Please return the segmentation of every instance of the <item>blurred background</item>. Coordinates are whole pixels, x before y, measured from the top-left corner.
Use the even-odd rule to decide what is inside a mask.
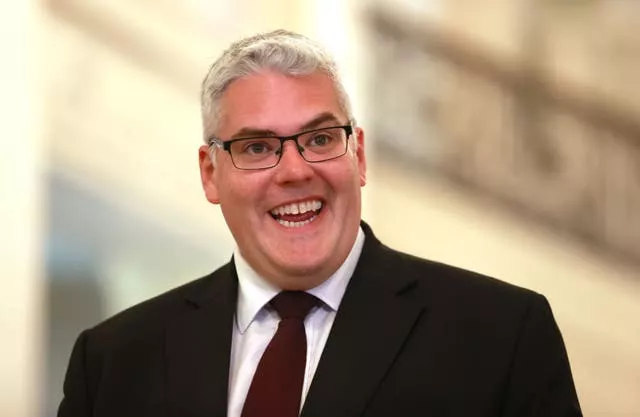
[[[32,0],[0,4],[2,146],[0,156],[0,330],[5,336],[0,348],[0,416],[54,416],[71,347],[79,332],[120,310],[207,273],[228,260],[234,245],[218,208],[207,204],[199,185],[196,150],[201,142],[198,87],[211,62],[236,38],[281,27],[301,32],[322,41],[337,58],[361,126],[366,130],[369,173],[363,214],[383,241],[398,249],[487,274],[543,293],[549,298],[566,343],[585,416],[627,417],[640,415],[640,108],[640,2],[632,0],[237,0],[233,2],[206,0]]]

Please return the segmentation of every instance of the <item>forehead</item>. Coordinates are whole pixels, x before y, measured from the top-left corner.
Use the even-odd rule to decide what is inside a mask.
[[[346,122],[346,116],[341,109],[335,87],[330,77],[321,72],[317,72],[302,76],[290,76],[271,71],[267,71],[244,77],[234,81],[228,86],[221,99],[221,117],[218,131],[220,136],[224,137],[233,134],[241,129],[252,128],[270,130],[284,135],[294,133],[302,126],[321,113],[331,113]]]

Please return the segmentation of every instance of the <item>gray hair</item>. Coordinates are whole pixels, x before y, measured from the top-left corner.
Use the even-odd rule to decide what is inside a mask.
[[[202,84],[201,95],[201,108],[203,125],[204,141],[216,130],[221,118],[220,100],[227,87],[234,81],[242,77],[258,73],[266,69],[274,70],[286,75],[298,76],[307,75],[319,71],[329,76],[335,87],[339,103],[351,122],[355,123],[352,112],[349,98],[339,76],[335,62],[328,52],[319,44],[300,34],[284,30],[277,30],[271,32],[252,36],[233,43],[211,66]]]

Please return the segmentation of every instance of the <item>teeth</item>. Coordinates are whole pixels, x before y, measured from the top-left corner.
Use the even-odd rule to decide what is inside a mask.
[[[284,220],[278,219],[277,221],[282,225],[288,228],[294,228],[301,227],[310,223],[314,221],[317,217],[318,216],[315,216],[310,219],[300,222],[292,222]]]
[[[271,211],[272,214],[277,215],[294,214],[292,215],[302,214],[311,211],[318,211],[322,207],[322,203],[318,200],[309,201],[295,204],[284,205],[276,208]]]

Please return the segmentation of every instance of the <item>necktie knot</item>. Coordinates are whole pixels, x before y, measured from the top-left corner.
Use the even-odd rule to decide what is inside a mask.
[[[318,305],[318,299],[314,296],[303,291],[282,291],[273,298],[270,303],[279,315],[281,319],[286,319],[293,318],[303,320],[314,306]]]

